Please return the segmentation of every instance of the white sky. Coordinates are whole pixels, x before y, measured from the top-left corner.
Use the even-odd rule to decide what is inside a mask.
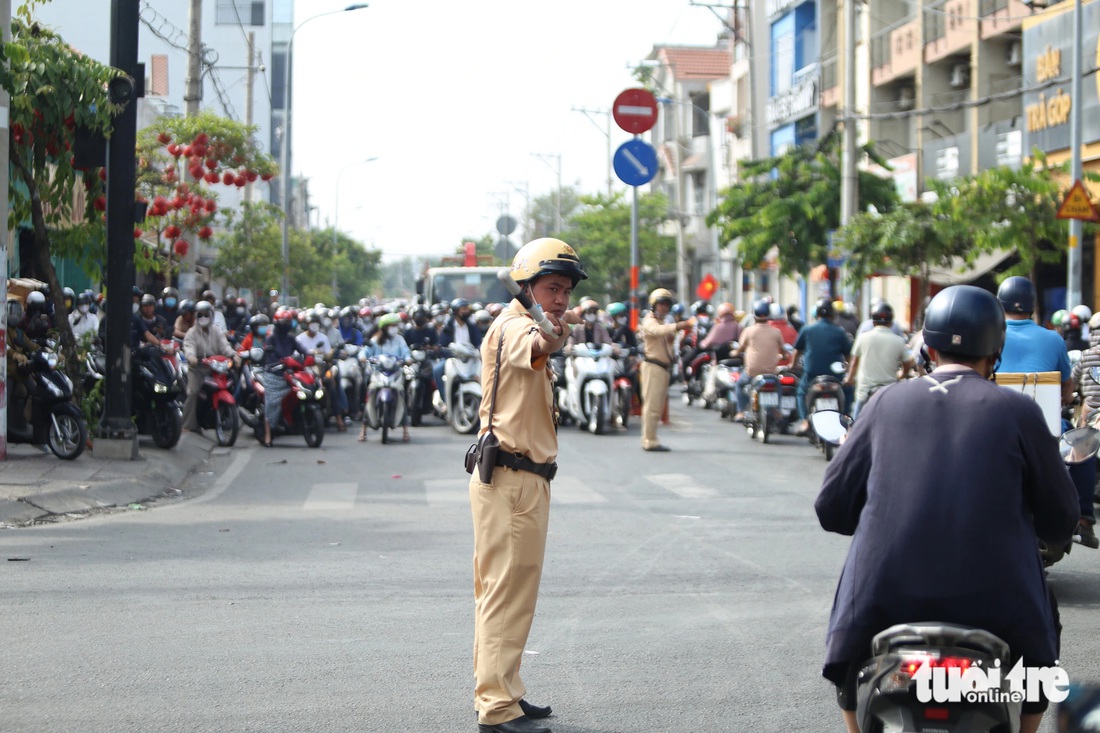
[[[339,228],[383,251],[387,259],[405,254],[451,254],[464,237],[494,232],[501,200],[507,199],[517,220],[527,202],[514,188],[528,186],[532,198],[552,193],[556,186],[556,159],[542,160],[531,153],[560,154],[562,186],[578,184],[584,194],[607,190],[607,123],[601,114],[593,122],[572,107],[608,110],[619,91],[636,85],[627,66],[645,58],[655,44],[713,45],[722,26],[711,10],[679,0],[371,0],[369,8],[313,20],[294,36],[293,168],[308,177],[322,223],[333,216],[339,177]],[[295,21],[349,5],[348,0],[298,0]],[[630,137],[611,122],[612,151]],[[362,166],[356,163],[374,155],[379,160]],[[615,190],[626,190],[615,178]]]
[[[608,110],[621,90],[637,85],[629,70],[658,44],[713,46],[723,26],[712,11],[683,0],[369,0],[369,8],[303,21],[347,7],[353,0],[295,0],[292,164],[295,174],[307,176],[321,227],[338,220],[339,228],[391,259],[406,255],[451,255],[465,238],[493,233],[504,202],[518,220],[526,204],[524,186],[532,198],[553,194],[560,153],[562,186],[576,185],[583,194],[607,191],[607,123],[604,115],[593,115],[594,122],[573,107]],[[78,47],[108,60],[105,32],[110,0],[53,0],[38,15]],[[164,10],[179,28],[186,29],[188,0],[176,0]],[[631,137],[611,123],[612,151]],[[220,111],[208,84],[204,106]],[[243,72],[227,72],[226,83],[243,83]],[[214,2],[204,0],[204,20],[214,15]],[[231,49],[222,49],[222,63],[234,63]],[[146,61],[150,49],[140,49],[138,57]],[[522,230],[511,236],[520,245]],[[615,191],[626,187],[614,178]]]

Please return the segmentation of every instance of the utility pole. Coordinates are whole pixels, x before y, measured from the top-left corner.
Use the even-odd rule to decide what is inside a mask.
[[[562,157],[560,153],[554,154],[550,154],[532,153],[549,166],[548,158],[555,158],[557,163],[555,170],[557,178],[557,191],[555,199],[556,210],[555,225],[555,234],[560,236],[562,232],[562,218],[561,214],[562,204],[562,194],[561,173]]]
[[[612,195],[612,157],[611,134],[611,124],[612,114],[610,110],[592,109],[573,107],[573,111],[581,112],[605,135],[607,144],[607,195],[609,202]],[[596,120],[591,116],[597,114],[604,115],[606,124],[606,130],[600,127]]]
[[[856,0],[844,0],[844,51],[840,58],[844,58],[845,74],[843,93],[844,116],[843,121],[843,145],[841,191],[841,226],[846,226],[857,213],[859,196],[858,173],[856,163],[858,130],[856,119],[856,61],[855,57],[856,17]]]
[[[186,91],[184,99],[186,103],[186,117],[192,117],[197,116],[202,95],[202,0],[191,0],[190,4],[189,21],[188,65],[186,84]]]
[[[9,122],[10,98],[7,92],[0,88],[0,191],[7,192],[9,187]],[[8,218],[8,195],[0,196],[0,259],[0,301],[6,304],[8,269],[8,243],[10,234],[6,223]],[[0,460],[7,460],[7,390],[0,390]],[[0,39],[5,44],[10,41],[11,15],[11,0],[0,0]],[[7,385],[7,360],[6,356],[7,344],[6,339],[0,339],[0,385]],[[0,327],[3,333],[7,334],[7,310],[6,305],[0,313]]]
[[[253,123],[254,89],[255,75],[255,32],[249,31],[247,38],[247,59],[245,113],[245,124],[250,127]],[[244,201],[251,202],[253,198],[254,183],[250,181],[245,185]]]
[[[115,117],[107,153],[107,199],[106,222],[107,248],[106,284],[109,294],[106,317],[106,377],[103,414],[100,424],[100,435],[96,440],[95,458],[137,458],[138,447],[136,431],[132,421],[130,342],[131,300],[128,296],[135,283],[135,274],[133,228],[135,215],[134,196],[136,167],[134,154],[137,130],[137,94],[134,88],[120,114]],[[139,0],[112,0],[111,19],[110,63],[137,81],[144,75],[138,63]]]
[[[1082,121],[1081,112],[1082,87],[1083,13],[1081,0],[1075,0],[1074,9],[1074,51],[1072,65],[1071,96],[1072,103],[1071,114],[1071,179],[1076,182],[1082,179],[1081,132]],[[1067,258],[1067,287],[1065,308],[1070,309],[1082,303],[1082,269],[1081,242],[1083,231],[1083,222],[1079,219],[1070,219]]]

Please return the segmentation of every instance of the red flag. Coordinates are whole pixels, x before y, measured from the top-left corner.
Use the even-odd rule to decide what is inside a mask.
[[[718,281],[712,274],[708,273],[701,281],[698,286],[696,292],[698,297],[703,300],[708,300],[714,295],[718,288]]]

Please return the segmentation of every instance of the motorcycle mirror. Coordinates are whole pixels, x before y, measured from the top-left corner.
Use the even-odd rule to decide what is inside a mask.
[[[823,441],[838,446],[847,433],[850,421],[838,411],[830,410],[821,410],[811,414],[810,419],[815,434]]]
[[[846,371],[845,365],[839,361],[835,361],[830,364],[830,368],[834,374],[840,375],[845,373]]]
[[[1059,449],[1066,465],[1073,465],[1083,463],[1091,459],[1100,449],[1100,431],[1092,427],[1082,427],[1069,430],[1063,433],[1059,441]]]
[[[1093,381],[1100,384],[1100,366],[1094,366],[1089,369],[1089,374]]]
[[[262,348],[258,347],[254,347],[249,350],[249,359],[253,362],[258,363],[262,361],[264,353]]]

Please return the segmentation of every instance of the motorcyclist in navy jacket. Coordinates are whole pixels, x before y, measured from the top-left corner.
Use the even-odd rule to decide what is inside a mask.
[[[1079,517],[1075,490],[1040,409],[1033,399],[989,381],[1006,336],[1002,306],[991,293],[972,286],[953,286],[935,295],[927,310],[923,337],[938,367],[931,375],[882,388],[871,398],[827,470],[815,507],[823,529],[853,536],[830,616],[824,676],[835,684],[849,732],[857,733],[855,687],[859,665],[870,656],[871,637],[897,623],[932,621],[967,625],[987,630],[1007,642],[1014,658],[1029,666],[1053,666],[1058,657],[1057,613],[1047,587],[1037,542],[1063,543],[1069,540]],[[1020,733],[1035,733],[1047,705],[1043,702],[1024,702]]]

